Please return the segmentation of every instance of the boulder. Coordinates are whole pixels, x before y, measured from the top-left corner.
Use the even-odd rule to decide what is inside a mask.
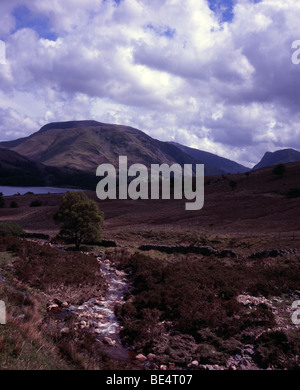
[[[141,354],[136,355],[135,359],[141,362],[143,362],[147,360],[147,357],[140,353]]]
[[[147,359],[152,362],[153,361],[157,360],[156,359],[156,355],[152,353],[150,353],[147,355]]]
[[[113,340],[109,337],[105,336],[103,339],[103,343],[108,345],[113,346],[115,344]]]
[[[196,360],[195,360],[191,362],[186,366],[189,368],[198,368],[199,364],[200,363]]]

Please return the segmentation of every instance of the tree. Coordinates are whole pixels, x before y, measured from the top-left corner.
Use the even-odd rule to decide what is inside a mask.
[[[101,236],[103,220],[103,213],[100,211],[96,202],[90,199],[81,191],[72,191],[65,194],[62,198],[59,210],[54,216],[55,221],[62,223],[62,227],[60,231],[61,235],[68,238],[73,238],[76,250],[78,250],[83,242],[87,240],[92,241],[101,241]]]

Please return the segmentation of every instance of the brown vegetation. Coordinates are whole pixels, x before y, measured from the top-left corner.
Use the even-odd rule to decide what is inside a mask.
[[[109,369],[124,368],[124,364],[111,360],[107,354],[101,351],[101,347],[93,334],[75,327],[72,316],[67,317],[65,322],[61,323],[47,308],[50,302],[66,301],[70,304],[81,303],[90,297],[106,294],[106,284],[99,270],[99,265],[94,257],[75,252],[63,252],[48,245],[41,246],[34,242],[14,237],[0,238],[0,298],[6,303],[7,315],[7,324],[0,326],[0,369],[7,369],[35,370],[44,369]],[[62,332],[62,326],[68,329],[67,333]]]
[[[131,254],[127,251],[114,249],[109,252],[110,258],[120,267],[133,272],[133,287],[132,294],[124,304],[115,309],[124,327],[122,334],[124,341],[134,345],[137,350],[146,354],[150,352],[156,354],[160,363],[171,362],[179,365],[195,359],[202,364],[212,364],[225,365],[230,356],[239,353],[245,344],[254,344],[254,361],[261,368],[298,368],[296,356],[299,355],[299,329],[289,327],[269,333],[266,329],[275,329],[277,325],[272,304],[261,303],[252,308],[239,301],[238,297],[244,294],[268,298],[272,303],[272,298],[286,296],[291,298],[286,300],[285,305],[291,304],[293,294],[300,284],[300,260],[299,256],[274,260],[272,264],[257,260],[251,262],[227,258],[222,260],[212,256],[186,255],[168,256],[164,258],[151,256],[139,253]],[[291,324],[291,318],[287,318],[285,325]]]

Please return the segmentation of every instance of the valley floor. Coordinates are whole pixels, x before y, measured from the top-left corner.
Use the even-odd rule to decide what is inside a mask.
[[[293,307],[293,302],[300,300],[300,239],[299,198],[287,198],[283,189],[295,186],[296,175],[284,178],[275,178],[267,172],[263,174],[235,175],[236,189],[231,189],[226,178],[210,178],[206,186],[205,205],[202,210],[190,213],[184,211],[184,201],[98,201],[105,215],[103,239],[116,242],[116,247],[86,246],[83,253],[62,250],[67,248],[55,238],[59,228],[52,219],[59,206],[61,195],[55,194],[13,196],[5,198],[6,206],[0,210],[0,221],[16,221],[26,232],[44,234],[47,239],[0,238],[0,298],[7,305],[7,325],[0,325],[0,369],[98,369],[141,369],[238,370],[299,369],[300,328],[297,322],[297,306]],[[66,316],[66,308],[84,306],[90,299],[97,300],[100,309],[110,288],[108,275],[102,273],[99,266],[99,258],[111,266],[112,272],[128,284],[128,289],[122,299],[115,300],[114,313],[120,327],[120,347],[129,351],[128,356],[116,353],[116,340],[112,337],[99,341],[101,327],[92,315],[103,315],[95,306],[79,314],[71,311]],[[152,245],[148,250],[138,249],[143,245]],[[33,200],[39,200],[38,207],[32,207]],[[87,192],[90,197],[97,200],[94,192]],[[14,200],[18,207],[9,207]]]

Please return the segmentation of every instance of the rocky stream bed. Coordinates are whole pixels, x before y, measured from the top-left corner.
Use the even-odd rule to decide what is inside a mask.
[[[96,334],[98,343],[101,343],[101,350],[107,353],[112,359],[127,362],[136,367],[141,368],[166,370],[167,369],[184,369],[183,367],[176,367],[173,363],[159,364],[157,358],[154,354],[150,353],[146,356],[135,353],[133,349],[122,344],[120,337],[120,331],[122,328],[114,312],[116,305],[122,303],[130,288],[130,277],[123,271],[117,270],[109,260],[105,258],[103,251],[103,256],[98,256],[97,259],[101,270],[106,279],[108,285],[108,289],[106,295],[102,297],[95,297],[88,300],[79,306],[64,304],[62,309],[59,313],[61,320],[65,315],[72,314],[77,318],[76,323],[76,328],[85,329]],[[276,299],[267,299],[263,297],[254,297],[250,295],[239,295],[236,300],[251,310],[262,304],[267,305],[272,311],[276,320],[276,326],[272,329],[257,329],[256,338],[260,333],[278,330],[285,330],[292,327],[288,320],[291,315],[291,307],[287,306],[278,296]],[[254,351],[254,345],[250,344],[246,344],[242,350],[237,354],[230,357],[225,365],[211,364],[201,364],[195,360],[187,363],[185,369],[219,370],[258,370],[259,368],[253,359]],[[69,330],[65,328],[61,328],[62,333]],[[294,299],[298,298],[299,294],[296,294]]]

